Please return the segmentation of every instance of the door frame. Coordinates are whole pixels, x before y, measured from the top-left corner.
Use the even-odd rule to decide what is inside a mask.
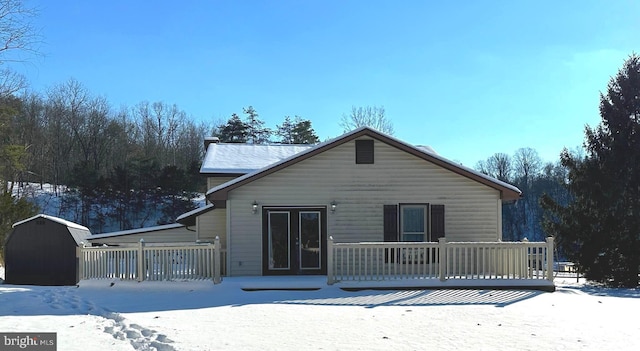
[[[262,206],[262,220],[262,275],[326,275],[327,269],[327,247],[328,243],[327,238],[327,206]],[[301,257],[298,240],[296,240],[299,236],[299,220],[300,212],[320,212],[320,269],[300,269],[300,263]],[[285,212],[289,213],[289,246],[290,268],[286,269],[273,270],[269,269],[269,214],[271,211],[276,212]]]

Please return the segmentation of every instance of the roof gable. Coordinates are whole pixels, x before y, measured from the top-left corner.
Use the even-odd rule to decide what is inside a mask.
[[[210,189],[206,194],[207,198],[211,201],[228,199],[228,192],[243,185],[292,165],[360,137],[367,136],[397,148],[443,168],[500,191],[502,200],[518,200],[523,193],[516,187],[456,163],[436,154],[431,148],[417,147],[409,144],[368,127],[361,127],[336,138],[320,144],[275,163]]]

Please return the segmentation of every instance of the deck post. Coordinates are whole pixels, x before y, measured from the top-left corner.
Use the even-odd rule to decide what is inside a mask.
[[[221,283],[221,265],[220,244],[220,240],[219,236],[216,236],[214,240],[214,258],[213,262],[214,266],[214,275],[213,280],[214,284],[218,284]]]
[[[546,238],[547,248],[547,279],[552,282],[553,282],[553,277],[554,255],[554,237],[550,237],[552,236]]]
[[[440,281],[444,282],[446,279],[446,264],[447,260],[446,253],[446,239],[445,237],[441,237],[438,242],[439,244],[439,258],[438,262],[439,266],[439,277]]]
[[[330,235],[327,241],[328,242],[327,247],[327,284],[331,286],[334,282],[333,271],[333,266],[334,262],[333,257],[334,244],[332,235],[331,237]]]
[[[144,265],[145,261],[144,256],[144,249],[145,243],[143,238],[141,238],[139,242],[138,249],[137,271],[137,281],[140,282],[144,280]]]
[[[79,246],[76,249],[76,263],[78,266],[78,279],[80,280],[84,279],[84,271],[83,267],[84,263],[82,250],[84,246],[84,242],[81,242]]]

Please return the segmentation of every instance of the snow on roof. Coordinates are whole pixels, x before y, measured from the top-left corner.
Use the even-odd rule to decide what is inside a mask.
[[[90,236],[89,239],[97,239],[108,238],[116,236],[128,235],[135,234],[143,233],[154,232],[161,230],[185,227],[181,224],[174,223],[170,224],[159,225],[154,227],[137,228],[137,229],[122,230],[117,232],[104,233],[100,234],[95,234]]]
[[[42,218],[50,220],[64,225],[70,228],[73,228],[88,231],[90,230],[86,227],[81,225],[64,219],[43,214],[39,214],[30,218],[14,223],[11,228],[15,228],[17,226],[22,224],[33,220],[38,218]]]
[[[184,227],[182,224],[174,223],[175,224],[170,224],[157,226],[126,230],[114,232],[99,234],[91,235],[88,239],[92,240],[95,239],[114,237],[128,235],[143,233],[163,230]]]
[[[291,160],[302,156],[326,145],[334,143],[339,140],[348,138],[365,130],[389,139],[410,148],[418,151],[447,164],[451,167],[457,168],[493,183],[497,185],[511,190],[519,194],[522,194],[521,190],[514,186],[482,173],[452,161],[437,154],[434,149],[428,146],[415,146],[396,138],[378,131],[369,127],[360,127],[333,139],[323,142],[291,156],[252,172],[226,182],[210,189],[205,193],[208,195],[237,183],[243,181],[269,169],[276,167]]]
[[[181,215],[176,218],[176,222],[181,224],[184,225],[195,225],[195,217],[214,209],[214,204],[208,204],[203,207],[200,207],[185,213]]]
[[[437,153],[431,146],[425,145],[416,145],[415,148],[419,149],[422,151],[432,154],[437,154]]]
[[[204,174],[211,173],[227,173],[231,174],[248,173],[255,171],[313,147],[313,145],[287,144],[275,144],[271,145],[253,144],[229,143],[212,143],[208,145],[206,154],[203,161],[200,172]]]

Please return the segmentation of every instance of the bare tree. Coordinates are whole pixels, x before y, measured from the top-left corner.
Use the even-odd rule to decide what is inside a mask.
[[[481,172],[502,181],[509,182],[511,177],[512,171],[512,164],[511,159],[508,154],[500,153],[496,153],[483,162],[479,162],[476,166],[480,172]]]
[[[345,133],[354,129],[366,126],[370,127],[386,134],[393,135],[394,131],[393,123],[386,117],[384,106],[376,107],[378,106],[372,106],[358,107],[352,106],[351,112],[348,115],[344,113],[339,124],[343,129]]]
[[[24,62],[28,57],[38,53],[36,46],[40,39],[40,36],[33,26],[33,18],[38,14],[35,9],[25,7],[22,0],[0,0],[0,65],[12,62]],[[0,96],[5,96],[16,92],[26,86],[26,81],[22,75],[7,67],[0,68]]]
[[[521,148],[516,151],[514,157],[514,169],[515,177],[520,179],[528,185],[532,179],[531,179],[534,175],[538,175],[540,173],[542,165],[542,161],[539,156],[536,150],[531,148]]]

